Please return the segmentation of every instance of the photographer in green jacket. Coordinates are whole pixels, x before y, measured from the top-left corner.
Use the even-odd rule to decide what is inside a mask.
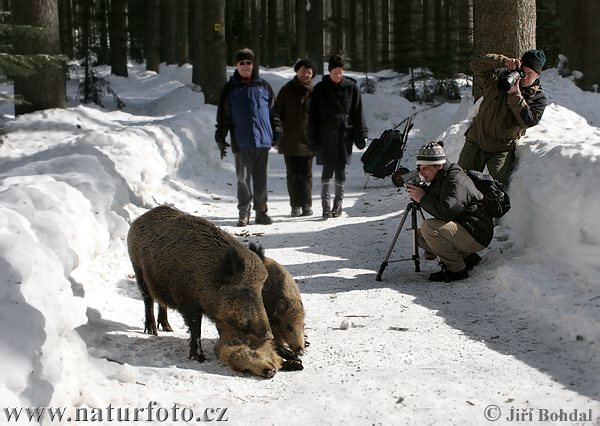
[[[523,54],[521,59],[511,58],[498,54],[488,54],[472,60],[470,64],[474,74],[474,80],[481,84],[483,91],[483,98],[477,114],[472,123],[465,133],[466,140],[457,163],[464,169],[483,171],[486,165],[490,175],[506,185],[514,167],[515,157],[514,151],[518,141],[525,133],[526,129],[540,123],[547,101],[539,81],[539,76],[546,61],[543,50],[529,50]],[[507,79],[507,74],[517,70],[516,79]],[[503,67],[508,70],[502,75],[497,75],[496,70]]]

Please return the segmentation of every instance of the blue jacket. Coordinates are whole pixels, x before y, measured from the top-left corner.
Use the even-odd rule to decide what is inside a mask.
[[[250,80],[243,80],[236,70],[231,78],[224,86],[221,92],[217,115],[215,142],[224,141],[227,134],[231,129],[232,152],[236,152],[255,148],[270,149],[272,144],[273,137],[271,108],[273,101],[273,91],[268,82],[253,74]]]

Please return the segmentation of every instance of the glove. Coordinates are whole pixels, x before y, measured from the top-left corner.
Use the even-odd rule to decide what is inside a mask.
[[[219,148],[221,156],[221,159],[225,158],[227,153],[227,147],[230,147],[230,143],[229,145],[225,140],[216,141]]]
[[[364,149],[368,140],[369,139],[366,138],[362,139],[358,139],[355,143],[356,147],[360,150]]]

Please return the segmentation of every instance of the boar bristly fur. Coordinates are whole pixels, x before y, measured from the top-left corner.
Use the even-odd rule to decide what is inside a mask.
[[[249,340],[245,340],[234,330],[230,327],[217,324],[218,331],[220,336],[214,348],[215,353],[220,361],[235,371],[252,374],[259,377],[272,378],[282,366],[284,361],[277,353],[272,339],[261,342],[253,342]]]
[[[297,283],[289,272],[280,264],[271,258],[264,256],[264,251],[260,245],[251,243],[248,248],[257,253],[263,260],[268,272],[268,276],[264,284],[262,291],[263,300],[273,334],[276,347],[290,349],[295,355],[303,355],[305,347],[305,337],[304,328],[305,312]]]
[[[166,306],[179,311],[190,331],[190,357],[202,362],[205,358],[200,344],[202,314],[216,322],[226,324],[245,338],[261,342],[273,338],[262,298],[262,288],[267,275],[266,267],[260,258],[227,233],[205,219],[193,216],[167,206],[159,206],[142,215],[132,223],[127,238],[129,255],[145,305],[145,333],[158,334],[153,309],[155,300],[159,305],[159,325],[169,328],[166,312]]]

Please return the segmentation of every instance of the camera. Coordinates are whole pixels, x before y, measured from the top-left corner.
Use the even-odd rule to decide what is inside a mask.
[[[522,69],[517,69],[513,71],[506,71],[500,75],[499,80],[497,86],[499,90],[505,92],[509,91],[512,86],[516,83],[518,79],[523,78],[525,75]]]
[[[409,169],[402,167],[395,171],[392,175],[392,180],[393,184],[397,187],[402,187],[408,184],[417,185],[421,185],[422,179],[419,173],[418,169],[411,171]]]

